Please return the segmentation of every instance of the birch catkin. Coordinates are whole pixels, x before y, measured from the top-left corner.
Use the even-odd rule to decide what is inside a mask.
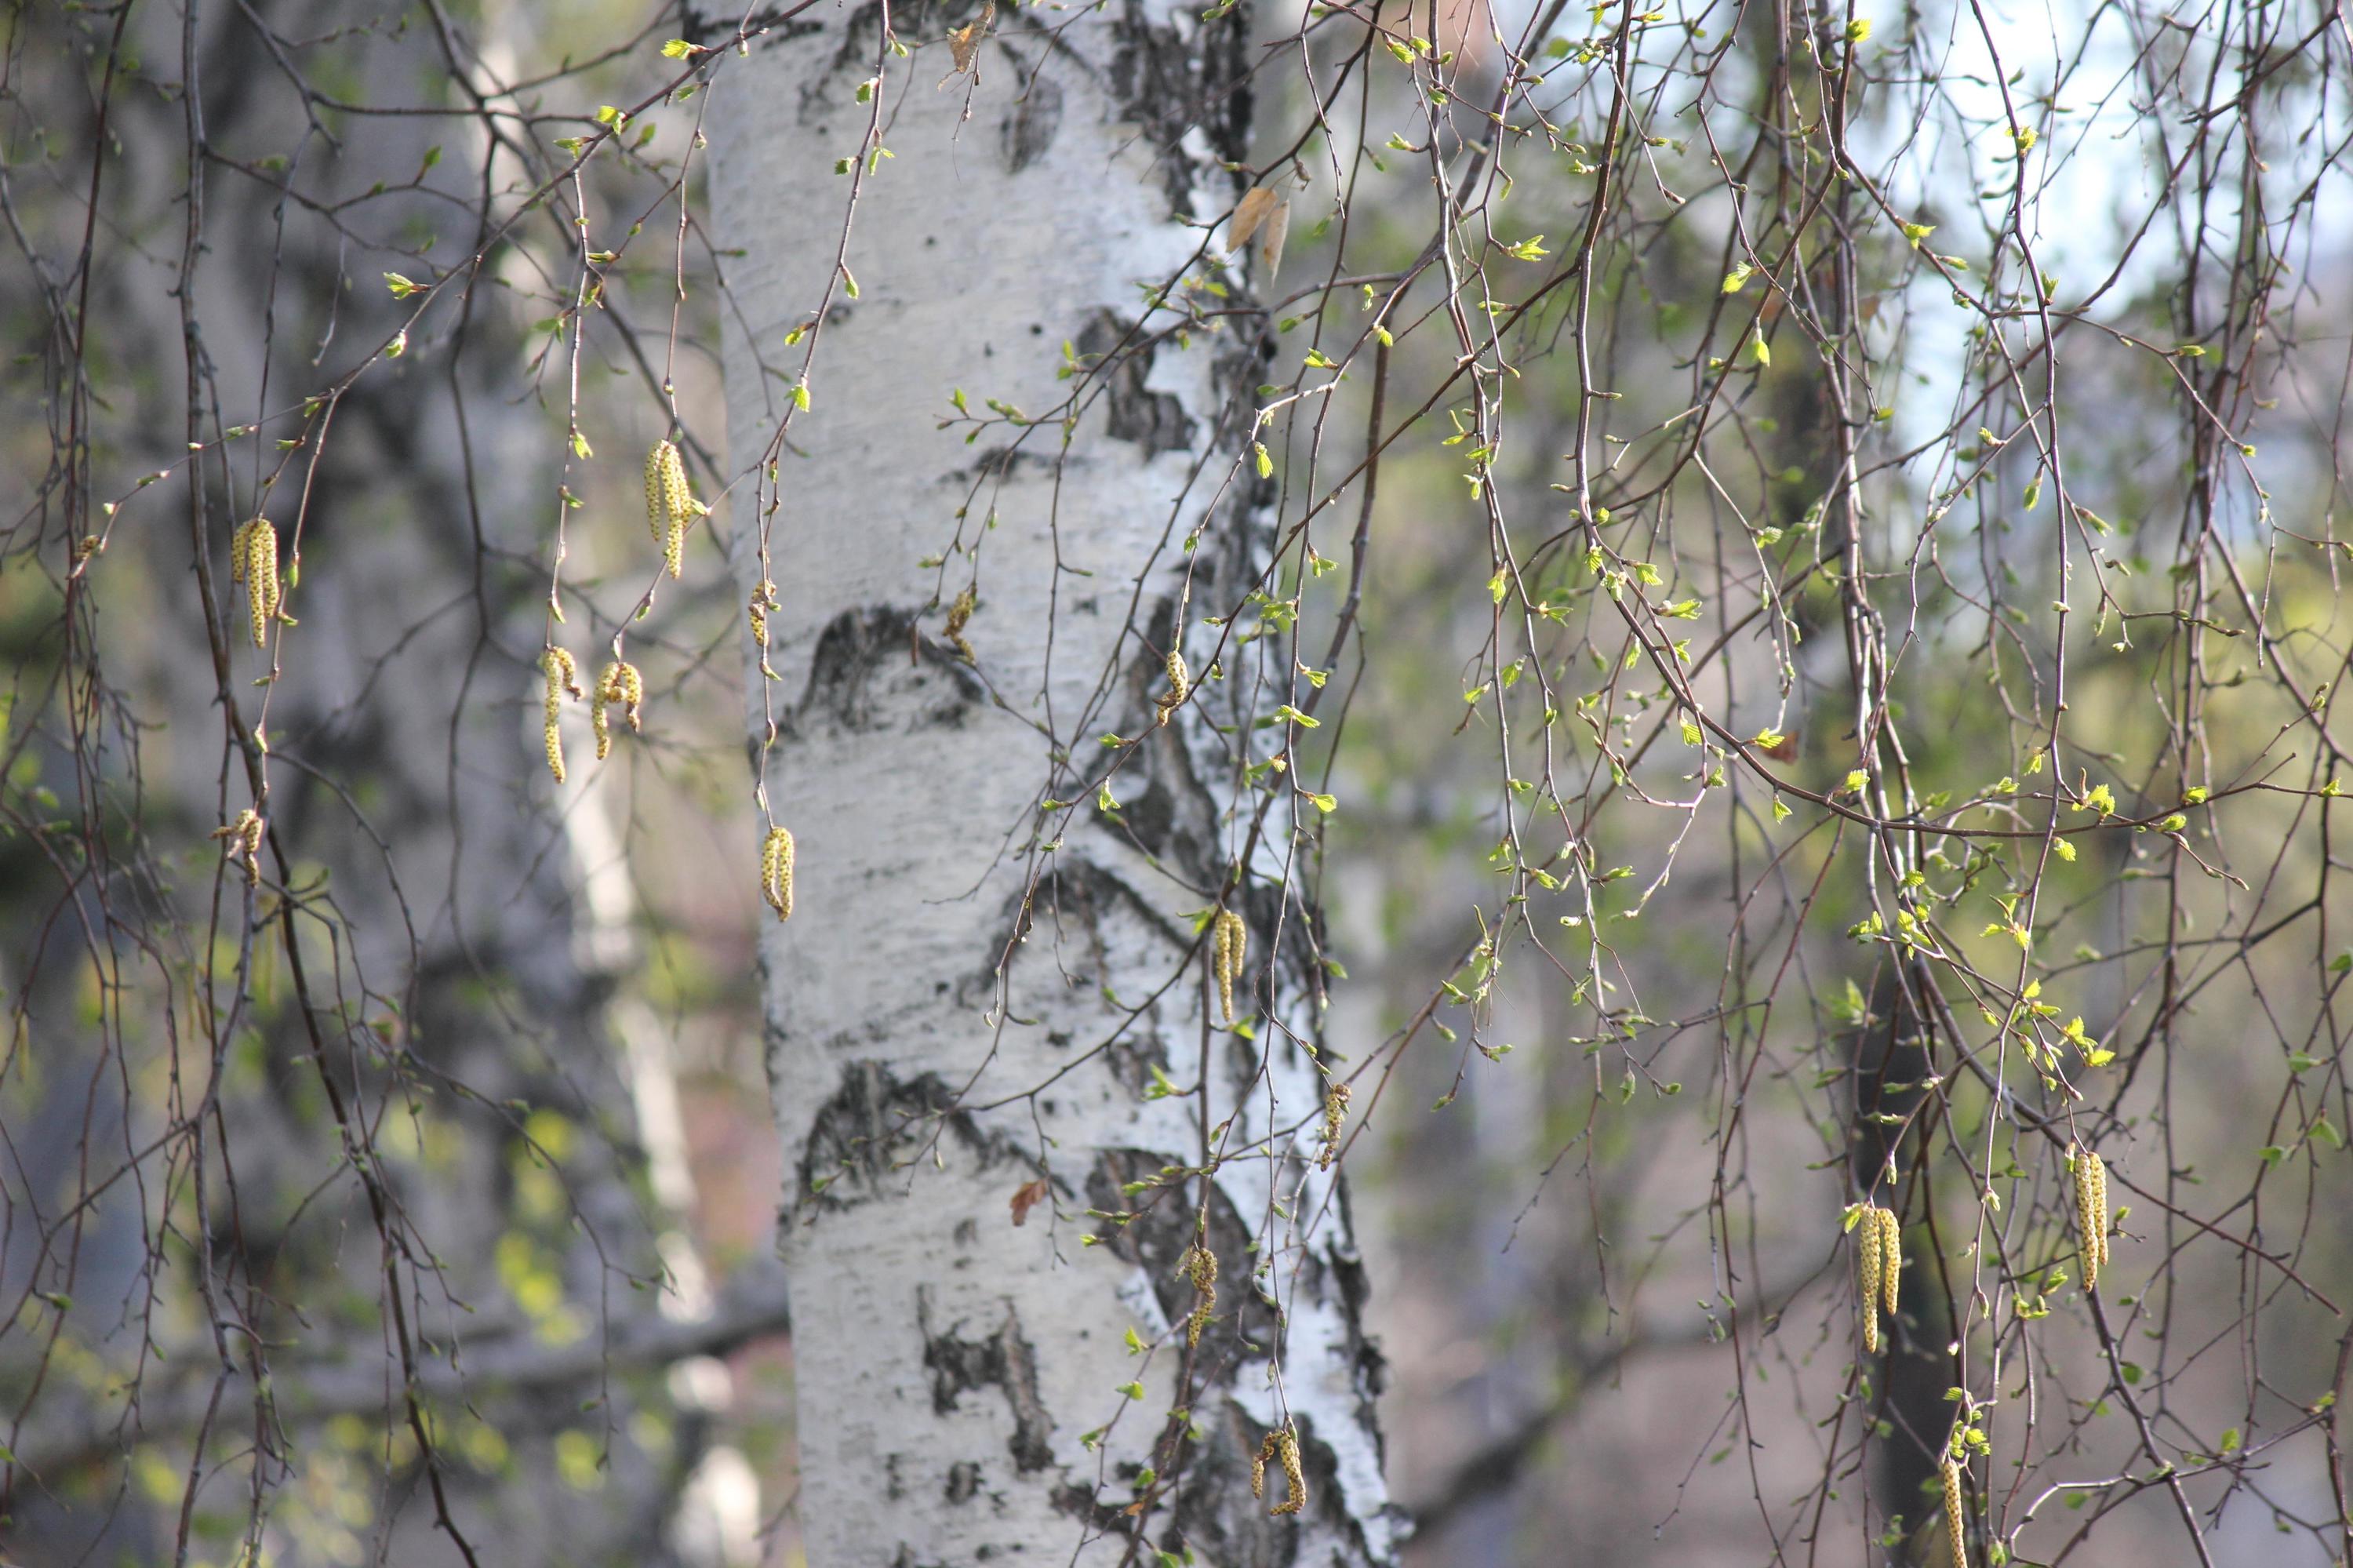
[[[682,575],[684,532],[697,512],[681,454],[675,444],[667,439],[656,443],[648,455],[645,472],[645,493],[649,531],[655,542],[663,546],[667,574],[675,580]]]
[[[1271,1460],[1279,1462],[1284,1472],[1287,1494],[1283,1501],[1270,1508],[1270,1515],[1295,1514],[1302,1511],[1306,1498],[1299,1443],[1293,1426],[1289,1424],[1267,1433],[1251,1465],[1251,1488],[1254,1498],[1264,1497],[1266,1467]]]
[[[1213,969],[1226,1023],[1235,1022],[1234,991],[1236,981],[1243,970],[1247,944],[1247,925],[1235,911],[1220,909],[1213,918]]]
[[[1858,1283],[1863,1327],[1863,1342],[1866,1353],[1876,1353],[1879,1348],[1879,1305],[1883,1289],[1882,1274],[1883,1266],[1882,1253],[1884,1236],[1874,1217],[1879,1212],[1874,1206],[1865,1205],[1852,1231],[1857,1250]]]
[[[764,678],[771,680],[779,678],[769,663],[767,656],[770,643],[769,614],[780,608],[774,581],[764,579],[751,593],[748,607],[748,623],[758,654],[758,668]]]
[[[1156,725],[1165,726],[1176,710],[1185,703],[1190,691],[1189,672],[1180,650],[1172,647],[1167,656],[1166,666],[1170,689],[1155,701],[1157,713]]]
[[[1880,1256],[1882,1308],[1893,1322],[1897,1314],[1899,1298],[1902,1264],[1901,1224],[1894,1211],[1885,1209],[1873,1210],[1882,1232]]]
[[[762,857],[762,889],[764,900],[776,913],[779,922],[788,919],[793,911],[793,878],[795,848],[792,835],[782,826],[772,827],[764,843]]]
[[[1205,1328],[1214,1312],[1218,1298],[1219,1263],[1215,1255],[1202,1241],[1197,1240],[1180,1257],[1177,1274],[1191,1283],[1196,1292],[1196,1302],[1187,1319],[1186,1330],[1187,1349],[1196,1347]]]
[[[280,606],[280,584],[278,567],[279,543],[275,526],[265,517],[256,517],[237,530],[232,540],[232,581],[247,588],[252,641],[257,649],[266,648],[269,624],[279,616]]]
[[[962,589],[950,605],[944,631],[944,638],[967,663],[976,663],[976,652],[965,634],[965,629],[976,606],[976,596],[973,588],[968,586]]]
[[[2082,1259],[2086,1290],[2096,1290],[2098,1271],[2109,1258],[2107,1186],[2105,1164],[2097,1154],[2077,1142],[2070,1151],[2078,1222],[2082,1238]]]
[[[267,824],[253,808],[248,807],[234,821],[213,832],[211,837],[228,841],[226,846],[228,854],[239,862],[248,878],[248,885],[258,885],[260,876],[258,855]]]
[[[1940,1472],[1943,1512],[1953,1568],[1968,1568],[1967,1533],[1960,1464],[1948,1450],[1943,1459]]]
[[[1317,1162],[1318,1170],[1330,1170],[1338,1156],[1345,1120],[1351,1097],[1351,1089],[1346,1083],[1334,1082],[1329,1085],[1325,1099],[1321,1143]]]
[[[576,699],[584,695],[577,683],[576,663],[567,651],[553,644],[547,648],[542,662],[546,679],[544,704],[544,745],[547,762],[555,783],[562,785],[566,778],[559,722],[562,699],[566,693]]]
[[[625,705],[625,715],[633,733],[641,732],[642,676],[634,665],[621,660],[609,662],[596,683],[592,706],[592,726],[596,737],[597,760],[603,761],[609,755],[610,735],[607,710],[609,705]]]
[[[1293,1427],[1287,1424],[1279,1434],[1278,1455],[1284,1472],[1287,1491],[1285,1499],[1270,1510],[1271,1515],[1297,1514],[1303,1510],[1306,1497],[1299,1443]]]

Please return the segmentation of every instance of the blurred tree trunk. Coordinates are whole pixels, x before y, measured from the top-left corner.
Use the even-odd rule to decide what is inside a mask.
[[[382,287],[385,270],[427,270],[398,244],[447,221],[447,200],[485,175],[438,157],[450,122],[419,110],[329,142],[250,12],[192,5],[88,31],[73,12],[27,11],[18,42],[37,58],[142,54],[174,87],[95,106],[61,73],[47,102],[62,145],[107,163],[95,215],[36,182],[10,187],[20,261],[0,299],[49,326],[42,366],[57,473],[19,535],[62,562],[105,523],[91,494],[120,493],[138,469],[178,472],[133,504],[59,613],[73,635],[11,649],[31,672],[67,668],[66,694],[122,703],[122,731],[79,725],[69,704],[16,706],[8,752],[99,822],[118,811],[133,831],[92,833],[89,883],[58,877],[16,840],[0,853],[0,927],[11,1005],[41,1022],[0,1100],[0,1119],[41,1129],[6,1172],[0,1289],[10,1321],[34,1291],[78,1300],[62,1358],[45,1331],[0,1334],[0,1512],[12,1561],[174,1560],[178,1495],[121,1508],[126,1450],[186,1484],[206,1529],[263,1530],[290,1564],[359,1559],[365,1531],[404,1563],[483,1559],[715,1564],[751,1558],[712,1516],[709,1414],[727,1392],[715,1362],[666,1382],[669,1364],[725,1345],[672,1319],[710,1307],[666,1291],[662,1317],[623,1285],[667,1273],[691,1295],[696,1283],[665,1043],[625,1005],[635,917],[602,790],[549,791],[538,729],[544,551],[562,432],[512,390],[523,333],[497,291],[452,288],[395,360],[378,352],[406,313]],[[271,19],[310,45],[309,69],[465,94],[436,34],[353,27],[351,7],[326,0]],[[290,566],[286,623],[255,649],[227,556],[238,527],[270,515]],[[253,887],[206,834],[251,805],[269,821]],[[282,471],[221,429],[242,418],[313,451]],[[125,1000],[78,1015],[72,998],[91,973],[120,976]],[[289,410],[371,358],[326,418]],[[322,1431],[333,1415],[379,1418],[360,1445]],[[641,1138],[655,1158],[654,1206],[633,1191]],[[563,1441],[586,1437],[597,1468],[559,1464]],[[639,1444],[628,1417],[656,1413],[669,1439]],[[45,606],[15,560],[10,604]],[[153,1071],[168,1050],[179,1102],[163,1101]],[[153,1144],[135,1181],[112,1179],[127,1150]],[[368,193],[411,177],[440,197]],[[275,162],[230,166],[224,146]],[[196,953],[187,980],[163,959]]]
[[[1948,1554],[1939,1499],[1940,1461],[1952,1423],[1952,1406],[1946,1397],[1959,1375],[1948,1348],[1953,1336],[1925,1167],[1918,1158],[1919,1134],[1906,1131],[1922,1114],[1931,1071],[1930,1029],[1921,1022],[1915,1001],[1934,980],[1916,959],[1903,975],[1885,966],[1875,974],[1870,995],[1870,1017],[1853,1037],[1855,1107],[1852,1167],[1856,1192],[1895,1212],[1905,1226],[1897,1314],[1882,1324],[1883,1343],[1870,1413],[1884,1428],[1875,1444],[1874,1489],[1885,1520],[1901,1522],[1907,1540],[1894,1560],[1924,1563]]]
[[[1149,290],[1211,275],[1198,249],[1243,185],[1221,170],[1246,158],[1248,35],[1240,16],[1131,3],[1078,14],[893,8],[888,15],[914,58],[893,57],[868,5],[766,48],[717,87],[713,199],[733,293],[728,367],[733,468],[779,467],[738,493],[734,549],[744,591],[775,580],[771,683],[751,676],[751,740],[767,810],[797,837],[797,911],[765,945],[770,1071],[791,1181],[782,1238],[793,1289],[805,1525],[812,1563],[975,1562],[1018,1553],[1104,1563],[1188,1552],[1204,1564],[1372,1564],[1394,1554],[1370,1403],[1378,1359],[1359,1330],[1364,1287],[1337,1180],[1314,1167],[1325,1089],[1311,1050],[1321,977],[1289,809],[1242,785],[1243,747],[1292,674],[1285,638],[1240,644],[1205,617],[1231,615],[1263,568],[1272,541],[1246,452],[1265,352],[1255,312],[1185,322],[1188,302],[1234,303],[1177,287],[1153,311]],[[1249,963],[1235,1005],[1255,1031],[1228,1032],[1212,1007],[1207,912],[1219,906],[1247,920]],[[1298,1437],[1306,1498],[1290,1515],[1279,1463],[1255,1499],[1250,1461],[1286,1424]],[[1198,1236],[1219,1260],[1217,1308],[1195,1350],[1182,1330],[1198,1297],[1179,1268]],[[1155,729],[1169,642],[1181,635],[1199,682],[1195,699]],[[808,413],[790,414],[803,353],[785,334],[825,310]],[[851,184],[836,164],[873,169],[858,188],[848,286],[832,271]],[[1100,800],[1104,732],[1144,737]],[[944,34],[970,25],[978,80],[951,71]],[[955,421],[954,392],[1028,418]]]

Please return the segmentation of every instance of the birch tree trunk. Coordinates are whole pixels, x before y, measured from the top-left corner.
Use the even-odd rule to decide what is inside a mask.
[[[712,116],[715,221],[730,262],[729,401],[740,584],[776,583],[767,665],[750,678],[751,744],[765,810],[797,838],[795,912],[764,944],[767,1056],[790,1178],[781,1238],[793,1289],[806,1540],[818,1567],[1008,1561],[1362,1564],[1394,1559],[1372,1404],[1380,1363],[1359,1329],[1365,1288],[1337,1178],[1317,1168],[1327,1093],[1314,1039],[1322,980],[1284,773],[1244,769],[1281,740],[1293,652],[1268,621],[1230,620],[1264,572],[1272,535],[1248,455],[1266,331],[1208,232],[1242,191],[1249,37],[1243,17],[1141,0],[1079,13],[856,7],[766,45],[721,76]],[[1229,1030],[1213,978],[1217,909],[1240,916],[1249,936]],[[1201,679],[1166,726],[1155,726],[1176,638]],[[969,25],[976,78],[955,73],[943,37]],[[1282,1434],[1296,1439],[1303,1507],[1287,1512]],[[815,323],[809,408],[795,411],[794,382]],[[835,264],[854,184],[850,288]]]

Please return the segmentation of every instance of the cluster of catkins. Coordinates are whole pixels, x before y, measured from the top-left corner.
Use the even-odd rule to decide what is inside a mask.
[[[1270,1515],[1297,1514],[1303,1509],[1306,1497],[1298,1438],[1292,1425],[1288,1424],[1267,1433],[1252,1463],[1251,1486],[1254,1498],[1264,1497],[1266,1469],[1271,1460],[1279,1461],[1285,1476],[1287,1493],[1283,1500],[1270,1507]]]
[[[645,495],[649,524],[654,541],[663,547],[667,574],[674,580],[682,576],[684,535],[695,518],[707,514],[707,509],[693,499],[680,450],[669,440],[659,441],[649,452],[645,469]]]
[[[267,826],[265,820],[253,808],[247,808],[230,823],[213,832],[213,839],[226,840],[227,853],[238,861],[245,872],[249,885],[258,885],[260,875],[258,855]]]
[[[2096,1289],[2099,1269],[2108,1262],[2110,1255],[2106,1167],[2097,1154],[2078,1143],[2071,1150],[2071,1163],[2079,1225],[2082,1234],[2082,1258],[2086,1289]]]
[[[1902,1261],[1900,1224],[1893,1212],[1867,1202],[1861,1209],[1855,1228],[1858,1254],[1858,1281],[1863,1320],[1863,1340],[1866,1353],[1876,1353],[1880,1343],[1879,1315],[1883,1309],[1892,1319],[1897,1312]]]
[[[1900,1225],[1892,1213],[1867,1202],[1859,1209],[1855,1230],[1865,1351],[1875,1352],[1879,1345],[1878,1312],[1895,1313],[1900,1266]],[[2075,1142],[2067,1151],[2086,1290],[2096,1290],[2099,1270],[2110,1261],[2112,1224],[2105,1161],[2086,1146]],[[1940,1462],[1939,1474],[1943,1517],[1951,1563],[1961,1568],[1968,1565],[1964,1480],[1968,1446],[1984,1446],[1983,1434],[1958,1424]]]
[[[1235,1022],[1234,985],[1243,971],[1248,936],[1247,926],[1239,912],[1221,908],[1214,916],[1212,932],[1213,943],[1213,970],[1226,1022]]]
[[[1187,1317],[1186,1329],[1187,1348],[1196,1347],[1205,1328],[1214,1314],[1218,1299],[1219,1264],[1215,1253],[1207,1246],[1205,1240],[1198,1238],[1180,1256],[1176,1275],[1193,1285],[1196,1295],[1195,1306]]]
[[[274,525],[265,517],[258,516],[237,529],[231,539],[232,581],[247,588],[251,635],[256,649],[266,648],[269,624],[280,617],[281,585],[279,568],[279,540]]]
[[[644,689],[642,676],[633,664],[617,660],[608,663],[596,687],[592,707],[592,724],[598,760],[605,760],[609,754],[610,743],[607,707],[617,705],[625,706],[625,715],[632,733],[639,733]]]

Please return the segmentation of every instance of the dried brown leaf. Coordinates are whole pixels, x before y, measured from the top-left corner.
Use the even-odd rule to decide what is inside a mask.
[[[1260,256],[1270,281],[1278,273],[1290,217],[1291,207],[1288,199],[1281,199],[1264,221],[1260,237]]]
[[[1024,1224],[1029,1210],[1048,1196],[1048,1183],[1042,1179],[1035,1179],[1025,1183],[1016,1190],[1009,1202],[1012,1224],[1017,1227]]]
[[[1227,249],[1229,254],[1237,254],[1246,248],[1277,202],[1276,194],[1269,187],[1257,186],[1245,193],[1235,207],[1229,219]]]
[[[954,63],[951,78],[958,74],[970,74],[977,80],[976,63],[979,48],[993,29],[995,0],[988,0],[978,17],[965,26],[949,31],[947,37]]]

